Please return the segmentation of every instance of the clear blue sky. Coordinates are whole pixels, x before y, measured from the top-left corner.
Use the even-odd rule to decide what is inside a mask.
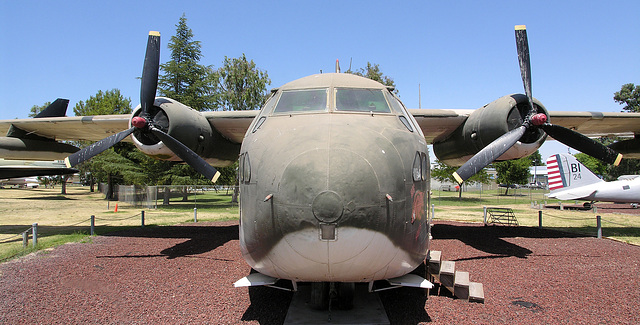
[[[620,111],[621,107],[611,99],[623,83],[640,83],[639,0],[611,1],[224,1],[0,1],[0,119],[26,118],[31,107],[61,97],[70,99],[69,115],[76,103],[102,90],[117,88],[136,105],[139,101],[139,83],[148,31],[157,29],[162,35],[161,63],[168,60],[169,52],[166,47],[180,16],[185,13],[196,40],[201,41],[203,57],[201,63],[219,67],[225,56],[237,57],[244,53],[270,75],[272,88],[318,71],[333,72],[335,59],[339,59],[344,71],[352,58],[353,69],[365,66],[368,61],[379,64],[382,72],[393,78],[407,108],[419,108],[418,84],[422,85],[422,108],[477,108],[503,95],[523,91],[515,50],[514,25],[527,24],[532,60],[533,94],[550,110],[601,111]],[[543,158],[565,147],[551,140],[542,147]]]

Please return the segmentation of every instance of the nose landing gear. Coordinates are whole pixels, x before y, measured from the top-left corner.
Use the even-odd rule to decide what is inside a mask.
[[[313,282],[311,285],[311,291],[309,304],[311,308],[319,310],[325,310],[335,308],[342,310],[349,310],[353,308],[353,304],[355,291],[355,283],[351,282]]]

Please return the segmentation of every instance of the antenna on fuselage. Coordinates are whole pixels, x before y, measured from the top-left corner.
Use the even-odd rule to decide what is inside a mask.
[[[340,60],[336,59],[336,63],[335,70],[336,73],[340,73],[341,72],[340,70],[339,61]]]

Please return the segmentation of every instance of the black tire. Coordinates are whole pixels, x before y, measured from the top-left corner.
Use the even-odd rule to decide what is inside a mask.
[[[311,282],[311,290],[309,304],[310,307],[317,310],[324,310],[328,309],[329,301],[329,284],[326,282]]]
[[[354,303],[353,305],[354,300],[355,290],[355,282],[348,282],[346,283],[338,283],[338,308],[342,310],[348,310],[353,309]]]

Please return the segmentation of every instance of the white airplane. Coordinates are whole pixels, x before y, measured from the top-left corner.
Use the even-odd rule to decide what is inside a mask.
[[[606,182],[598,177],[581,163],[574,156],[567,154],[557,154],[549,157],[547,161],[547,167],[549,180],[550,198],[554,198],[562,200],[576,200],[599,201],[625,203],[640,203],[640,176],[636,175],[631,175],[621,176],[618,180],[610,182]]]
[[[20,187],[29,188],[35,188],[39,186],[39,182],[37,178],[38,177],[22,177],[18,178],[12,178],[4,180],[0,180],[0,186],[14,186],[16,185]]]

